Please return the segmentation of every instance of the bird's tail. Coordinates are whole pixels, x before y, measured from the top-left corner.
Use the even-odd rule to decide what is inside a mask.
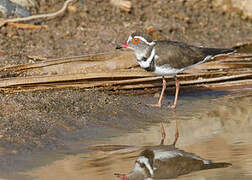
[[[204,48],[202,49],[205,54],[206,52],[206,54],[215,56],[235,53],[252,53],[252,42],[244,42],[246,43],[242,43],[238,44],[235,46],[231,48]]]
[[[215,163],[205,164],[203,165],[202,170],[211,169],[219,168],[223,168],[228,167],[232,165],[231,163],[221,162],[217,163]]]
[[[244,42],[246,43],[242,43],[238,44],[232,48],[236,51],[234,52],[241,53],[252,53],[252,42]]]
[[[203,51],[203,52],[208,55],[217,56],[225,55],[234,53],[235,51],[236,53],[236,49],[234,48],[229,49],[225,48],[205,48],[201,50]]]

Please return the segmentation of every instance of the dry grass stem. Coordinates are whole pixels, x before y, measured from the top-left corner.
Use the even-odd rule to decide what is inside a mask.
[[[68,4],[75,0],[69,0],[65,1],[65,2],[63,6],[60,10],[53,13],[44,14],[34,15],[26,17],[19,18],[7,19],[0,19],[0,27],[8,23],[12,23],[21,22],[29,21],[39,19],[51,19],[56,17],[60,15],[65,12],[65,9],[66,11]]]
[[[139,67],[132,52],[128,51],[116,51],[112,52],[89,55],[54,59],[47,59],[43,61],[27,64],[1,68],[0,71],[0,88],[5,92],[27,91],[51,89],[66,88],[90,88],[97,87],[109,90],[117,90],[155,88],[161,86],[161,77],[145,71]],[[196,89],[200,87],[205,88],[222,88],[234,86],[239,87],[248,86],[252,86],[252,63],[251,54],[235,54],[232,56],[227,56],[221,59],[211,61],[192,68],[177,76],[183,88]],[[174,79],[170,76],[166,77],[168,89],[174,86]]]

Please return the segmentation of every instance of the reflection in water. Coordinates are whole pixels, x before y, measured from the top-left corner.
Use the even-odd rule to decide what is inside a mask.
[[[236,94],[231,94],[220,97],[212,95],[197,95],[197,97],[187,96],[183,96],[180,102],[181,104],[176,111],[176,115],[179,123],[180,134],[180,138],[176,146],[188,152],[192,152],[204,158],[213,160],[215,162],[227,162],[232,163],[232,166],[225,168],[220,168],[204,171],[196,171],[182,176],[178,176],[175,180],[231,180],[235,179],[244,180],[252,179],[252,107],[252,92],[245,93],[241,92]],[[134,133],[126,133],[122,136],[114,137],[108,140],[99,143],[108,143],[99,146],[95,145],[90,147],[88,153],[73,155],[68,155],[63,159],[39,168],[32,169],[24,173],[28,178],[24,178],[25,180],[30,179],[50,180],[55,179],[67,180],[71,179],[78,180],[114,180],[119,179],[113,175],[116,172],[130,172],[141,152],[145,150],[143,147],[150,147],[157,144],[160,140],[160,128],[158,124],[153,123],[147,128]],[[175,121],[169,110],[164,125],[166,128],[167,136],[166,140],[174,139],[173,134],[175,134]],[[135,123],[133,120],[128,123]],[[164,115],[167,110],[164,109]],[[20,177],[15,179],[21,179]]]
[[[141,180],[162,179],[175,178],[176,176],[187,174],[193,171],[205,170],[210,169],[227,167],[231,165],[230,163],[221,162],[219,163],[214,163],[210,160],[204,159],[192,153],[186,152],[175,147],[178,138],[178,134],[177,119],[176,120],[176,128],[175,139],[172,145],[163,145],[165,137],[166,136],[164,130],[162,123],[161,128],[162,135],[161,144],[157,146],[152,146],[147,148],[141,152],[135,163],[133,170],[128,174],[123,174],[115,173],[116,176],[123,180]]]

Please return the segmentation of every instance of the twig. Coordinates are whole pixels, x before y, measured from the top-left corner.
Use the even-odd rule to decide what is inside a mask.
[[[53,13],[43,14],[35,15],[27,17],[18,18],[8,19],[0,20],[0,27],[6,24],[6,23],[17,22],[21,22],[33,20],[43,18],[50,18],[50,19],[55,17],[59,15],[65,11],[67,7],[70,2],[75,1],[73,0],[67,0],[64,4],[62,8],[58,11]]]
[[[223,82],[219,82],[208,84],[188,84],[185,86],[183,86],[183,89],[187,89],[190,91],[198,89],[206,88],[211,89],[226,89],[232,87],[236,87],[240,88],[246,86],[250,86],[250,90],[252,85],[252,81],[251,79],[247,79],[245,80],[235,80]],[[153,83],[150,84],[141,84],[127,85],[115,87],[114,86],[113,90],[130,90],[134,89],[135,90],[139,89],[152,88],[160,88],[162,84],[158,83],[155,84]],[[78,88],[82,88],[81,85],[78,85]],[[173,87],[167,87],[167,90],[170,90],[168,89]],[[87,88],[85,85],[83,88]],[[111,88],[107,90],[111,90],[113,88]],[[77,87],[77,85],[74,86]],[[71,87],[73,87],[72,85]]]
[[[27,55],[27,57],[35,61],[44,61],[49,59],[45,57],[36,56],[28,55]]]
[[[10,26],[22,29],[37,29],[46,28],[46,26],[38,25],[27,24],[13,23],[8,23],[8,26]]]

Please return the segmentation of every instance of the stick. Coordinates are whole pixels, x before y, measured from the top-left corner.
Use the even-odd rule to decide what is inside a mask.
[[[38,25],[27,24],[15,23],[8,23],[8,26],[14,27],[22,29],[37,29],[46,28],[46,26]]]
[[[230,88],[231,87],[235,87],[252,86],[252,80],[247,80],[248,79],[244,80],[237,80],[229,81],[221,83],[217,82],[219,83],[203,84],[191,84],[193,85],[188,84],[185,86],[183,86],[183,89],[187,89],[189,90],[196,89],[200,90],[201,89],[213,89],[217,90],[217,89],[221,90]],[[152,88],[158,88],[160,87],[160,83],[155,83],[157,84],[150,83],[152,84],[142,84],[130,85],[126,85],[120,86],[116,88],[112,88],[114,89],[121,90],[130,90],[134,89],[135,90],[139,89]],[[171,87],[168,87],[165,89],[170,90],[171,90]],[[110,89],[112,89],[111,87]]]
[[[67,0],[64,4],[62,8],[60,10],[53,13],[43,14],[30,16],[28,17],[16,18],[10,19],[0,20],[0,27],[3,26],[7,23],[17,22],[21,22],[33,20],[43,18],[49,18],[51,19],[59,15],[65,11],[67,7],[70,2],[75,1],[73,0]]]
[[[42,61],[49,60],[47,59],[49,58],[36,56],[26,55],[27,57],[34,60],[35,61]]]
[[[96,61],[97,62],[107,61],[107,63],[116,61],[120,62],[122,61],[129,64],[127,67],[121,67],[124,68],[129,68],[128,66],[132,67],[137,65],[137,63],[134,58],[134,54],[128,51],[124,51],[126,52],[111,52],[94,54],[77,56],[70,57],[64,58],[50,59],[46,62],[32,63],[20,65],[16,65],[8,67],[0,68],[0,72],[3,71],[13,71],[11,72],[17,71],[21,71],[31,69],[35,69],[57,65],[68,64],[72,67],[71,63],[75,63],[78,62],[82,63],[87,62],[92,63]]]
[[[96,87],[101,87],[100,89],[105,90],[103,89],[107,89],[101,85],[104,85],[104,82],[93,82],[89,84],[85,83],[84,84],[78,83],[73,84],[72,82],[61,82],[63,83],[34,84],[19,86],[0,88],[1,91],[5,93],[26,92],[33,91],[37,91],[55,89],[62,89],[69,88],[84,89]],[[185,89],[192,91],[193,90],[205,89],[222,90],[228,90],[236,88],[246,88],[251,89],[252,81],[252,80],[246,80],[241,80],[229,81],[221,83],[207,84],[187,85],[182,88]],[[147,87],[145,83],[141,85],[137,84],[138,85],[128,85],[128,88],[124,88],[124,86],[117,88],[121,90],[126,89],[142,89],[146,87]],[[149,84],[149,87],[154,88],[158,88],[160,83],[157,84]],[[171,90],[170,86],[166,89]],[[111,90],[112,87],[108,88]]]

